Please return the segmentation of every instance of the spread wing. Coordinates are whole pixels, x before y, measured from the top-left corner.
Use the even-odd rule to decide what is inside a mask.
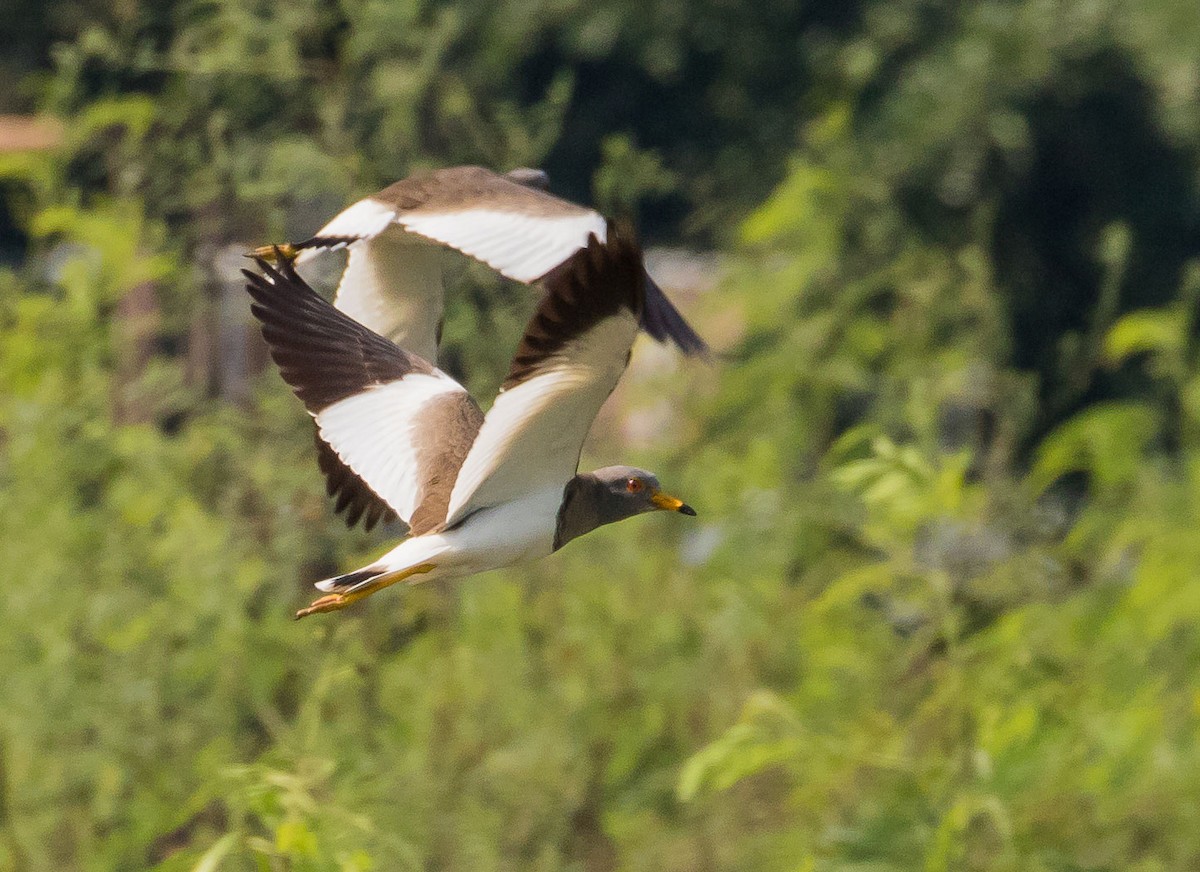
[[[462,386],[419,356],[406,351],[341,312],[313,291],[285,261],[277,269],[259,260],[262,276],[245,270],[254,315],[262,322],[263,335],[281,372],[315,420],[321,440],[329,445],[339,461],[418,535],[443,521],[452,485],[484,418],[480,409]]]
[[[581,448],[595,416],[625,370],[644,302],[646,283],[641,251],[631,234],[610,228],[604,242],[593,234],[582,249],[544,281],[547,292],[527,328],[502,389],[485,420],[459,472],[449,502],[446,525],[451,527],[473,512],[542,488],[563,486],[576,472]]]
[[[416,259],[436,254],[419,242],[441,244],[483,262],[507,277],[526,284],[538,281],[566,263],[593,235],[604,243],[608,226],[601,214],[545,192],[545,175],[521,169],[504,176],[480,167],[463,166],[414,175],[348,207],[310,239],[296,246],[301,264],[320,251],[349,247],[351,259],[334,302],[356,318],[362,313],[368,326],[393,339],[396,325],[406,323],[411,314],[387,315],[388,310],[399,308],[423,316],[407,330],[400,344],[409,349],[437,348],[436,328],[442,312],[442,284],[437,266],[416,265]],[[640,325],[657,341],[672,341],[687,354],[704,354],[708,347],[656,284],[648,280]],[[421,279],[427,269],[435,270],[436,282]]]
[[[407,235],[392,225],[396,210],[380,207],[368,198],[344,210],[313,239],[318,241],[300,252],[297,262],[302,262],[323,250],[348,249],[347,263],[334,298],[335,307],[363,325],[429,362],[436,362],[443,309],[443,286],[440,248]],[[391,520],[396,516],[363,480],[341,462],[336,454],[317,433],[318,464],[325,477],[328,496],[335,499],[335,512],[345,512],[346,525],[353,527],[361,518],[369,531],[379,519]]]

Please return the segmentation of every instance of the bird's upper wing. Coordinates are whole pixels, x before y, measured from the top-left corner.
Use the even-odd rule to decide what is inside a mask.
[[[419,535],[444,519],[452,485],[484,418],[478,406],[461,385],[420,357],[406,351],[341,312],[313,291],[285,261],[277,269],[259,260],[262,276],[245,270],[254,315],[262,322],[263,335],[281,372],[316,421],[320,436],[345,466]]]
[[[422,173],[403,179],[343,210],[309,240],[300,244],[300,263],[319,250],[333,250],[377,238],[394,224],[417,237],[445,245],[486,263],[505,276],[526,283],[536,281],[584,245],[590,233],[603,239],[607,223],[598,213],[549,194],[543,190],[480,167],[462,166]]]
[[[550,194],[518,175],[501,175],[480,167],[462,166],[414,175],[348,207],[310,239],[298,245],[300,263],[319,251],[350,247],[351,259],[334,302],[387,337],[415,311],[421,319],[406,330],[403,348],[437,348],[435,329],[442,312],[442,286],[436,262],[417,264],[417,258],[432,258],[434,253],[415,243],[419,240],[439,243],[483,262],[507,277],[525,283],[535,283],[566,263],[594,235],[603,243],[608,225],[600,213]],[[688,354],[705,352],[708,348],[656,284],[648,280],[641,326],[658,341],[671,340]],[[398,307],[404,311],[393,316],[385,313]]]
[[[526,330],[504,384],[460,470],[450,498],[445,525],[453,526],[475,511],[546,487],[563,487],[576,472],[582,444],[598,411],[626,367],[644,302],[646,283],[640,248],[629,233],[611,230],[602,242],[595,234],[564,266],[546,279],[546,293]]]

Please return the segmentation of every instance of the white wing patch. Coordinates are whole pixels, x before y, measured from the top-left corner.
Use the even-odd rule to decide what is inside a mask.
[[[396,208],[369,197],[352,204],[337,215],[314,235],[315,238],[325,237],[357,239],[370,239],[383,232],[396,218]],[[324,251],[338,249],[349,243],[340,242],[328,247],[316,247],[302,250],[296,259],[296,263],[303,263]]]
[[[431,363],[437,363],[437,333],[443,310],[442,249],[397,231],[357,242],[349,246],[348,261],[334,299],[334,306],[365,326]]]
[[[580,451],[597,412],[612,391],[626,366],[626,356],[638,329],[638,320],[626,310],[604,320],[546,362],[544,370],[498,395],[467,455],[451,494],[446,525],[451,526],[479,508],[493,506],[546,487],[564,487],[577,470]]]
[[[369,485],[408,524],[417,508],[422,482],[426,480],[429,471],[420,467],[418,438],[423,407],[439,396],[456,392],[465,394],[465,388],[439,370],[431,374],[412,373],[392,382],[376,386],[330,405],[314,416],[323,439],[331,445],[341,460]]]
[[[542,215],[481,208],[471,208],[452,211],[399,213],[395,220],[408,231],[441,243],[484,262],[507,277],[525,283],[536,281],[587,244],[588,234],[595,234],[602,243],[606,237],[606,222],[597,212],[581,208],[566,214]]]

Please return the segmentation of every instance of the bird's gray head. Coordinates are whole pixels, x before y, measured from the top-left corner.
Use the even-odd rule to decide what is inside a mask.
[[[603,488],[604,501],[610,507],[618,510],[620,519],[647,512],[661,510],[676,511],[693,517],[697,513],[681,500],[663,493],[658,479],[652,472],[629,466],[611,466],[596,470],[591,473]]]
[[[599,526],[648,512],[665,510],[695,517],[697,512],[681,500],[663,492],[656,476],[652,472],[629,466],[610,466],[576,476],[565,488],[563,504],[559,514],[554,547],[558,548],[567,542]]]

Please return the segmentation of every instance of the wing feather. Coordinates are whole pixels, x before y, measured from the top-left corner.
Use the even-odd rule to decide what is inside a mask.
[[[326,493],[335,500],[334,514],[345,513],[345,521],[349,527],[354,527],[362,518],[365,529],[369,531],[380,521],[390,521],[397,518],[395,511],[364,481],[349,467],[343,463],[336,452],[320,435],[320,428],[314,423],[314,441],[317,451],[318,465],[326,480]]]
[[[320,246],[311,242],[300,252],[297,263],[321,250],[347,249],[347,264],[334,297],[334,306],[368,328],[426,360],[436,362],[443,301],[441,251],[437,246],[417,240],[399,230],[388,231],[395,210],[364,200],[339,215],[322,232]],[[370,486],[341,461],[337,453],[327,446],[317,430],[318,462],[337,513],[345,512],[346,525],[353,527],[361,517],[369,531],[379,519],[391,519],[395,514]],[[380,214],[388,220],[380,227]],[[351,235],[337,236],[340,231]]]
[[[611,231],[605,243],[591,235],[586,246],[573,257],[569,266],[546,281],[547,293],[527,328],[503,388],[485,420],[461,468],[450,497],[446,525],[451,527],[473,512],[543,488],[563,487],[576,472],[581,448],[597,412],[615,386],[627,364],[644,299],[645,283],[640,249],[629,234]]]
[[[446,245],[483,262],[507,277],[523,283],[531,283],[541,278],[582,248],[591,234],[603,241],[606,230],[605,220],[597,212],[581,208],[571,213],[542,215],[523,213],[514,209],[522,203],[505,204],[514,208],[471,208],[442,212],[426,210],[400,214],[396,221],[409,232]],[[535,191],[528,191],[543,197],[549,196]]]
[[[434,508],[448,504],[450,486],[484,417],[464,387],[420,357],[406,351],[347,316],[315,293],[285,261],[276,269],[259,260],[262,276],[245,270],[254,313],[260,321],[272,355],[283,375],[316,421],[319,434],[346,467],[418,534],[444,520]],[[339,501],[358,517],[365,511],[369,525],[383,510],[370,501],[364,502],[344,493]]]
[[[437,361],[439,327],[443,312],[442,252],[437,247],[396,232],[390,232],[357,241],[348,247],[348,261],[334,298],[334,306],[370,329],[430,362]]]

